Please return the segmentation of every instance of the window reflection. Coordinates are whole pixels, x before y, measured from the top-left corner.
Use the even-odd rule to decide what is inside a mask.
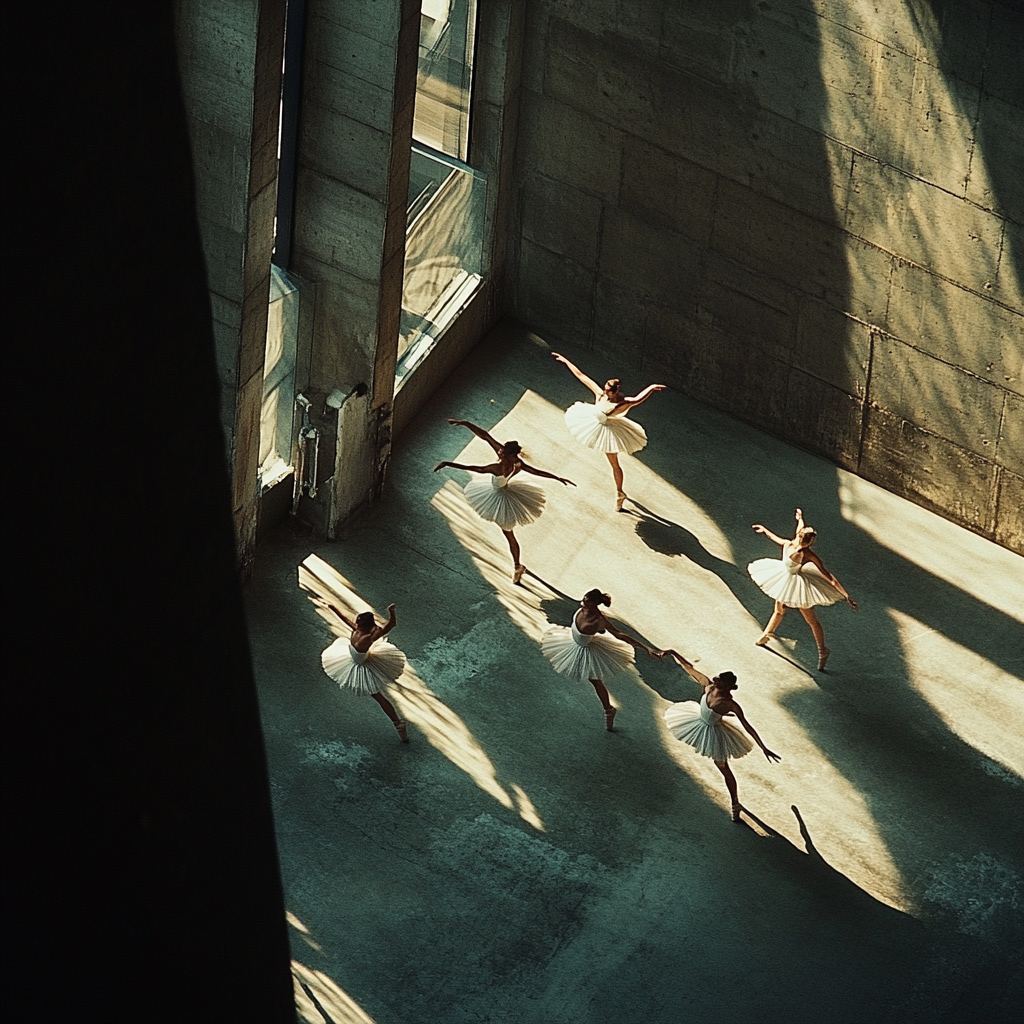
[[[463,161],[467,160],[471,84],[476,16],[476,0],[421,0],[421,13],[417,88],[413,133],[415,139],[433,149]]]
[[[455,319],[471,298],[481,280],[484,207],[486,183],[482,175],[455,161],[414,146],[412,154],[402,307],[396,386],[400,385],[448,325]]]

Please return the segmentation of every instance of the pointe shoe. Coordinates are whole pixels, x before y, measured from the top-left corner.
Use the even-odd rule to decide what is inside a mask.
[[[622,510],[624,502],[628,496],[625,492],[621,491],[617,492],[616,507],[616,511],[618,512]]]
[[[731,817],[733,822],[740,822],[740,814],[744,809],[740,803],[734,802],[731,806]]]
[[[402,743],[408,743],[409,741],[407,730],[407,726],[405,721],[400,720],[393,723],[398,733]]]
[[[755,646],[761,647],[766,645],[770,639],[775,639],[776,635],[771,632],[765,632],[754,642]]]
[[[830,654],[830,650],[828,647],[819,649],[818,670],[820,671],[824,671]]]
[[[525,571],[525,566],[520,564],[515,565],[512,579],[514,584],[519,584]]]
[[[606,731],[613,731],[613,724],[618,709],[614,707],[605,709],[605,715]]]

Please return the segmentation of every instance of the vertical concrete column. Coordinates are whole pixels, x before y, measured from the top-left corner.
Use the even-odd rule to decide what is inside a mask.
[[[487,249],[483,274],[488,279],[489,323],[504,310],[509,214],[514,197],[513,182],[525,24],[526,0],[495,0],[480,3],[474,81],[474,98],[472,107],[469,163],[488,174],[485,234]]]
[[[367,395],[350,398],[338,416],[338,439],[331,476],[322,492],[326,497],[325,519],[327,536],[333,536],[338,524],[369,503],[380,489],[390,451],[395,370],[400,317],[408,187],[420,12],[420,0],[379,0],[365,3],[348,0],[309,0],[302,108],[298,144],[292,269],[316,285],[312,349],[308,381],[302,383],[320,412],[323,397],[336,388],[366,383]]]
[[[285,0],[181,0],[176,9],[179,58],[196,175],[197,204],[212,306],[222,400],[221,413],[232,480],[233,514],[240,565],[246,570],[255,546],[259,491],[258,468],[260,419],[277,185],[277,150]]]

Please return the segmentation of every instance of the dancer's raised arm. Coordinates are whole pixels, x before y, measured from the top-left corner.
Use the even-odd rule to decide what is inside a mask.
[[[460,419],[448,418],[447,422],[452,425],[462,426],[465,427],[490,445],[496,454],[500,456],[502,446],[485,430],[469,421]]]
[[[538,469],[529,465],[520,458],[519,463],[522,470],[537,476],[552,479],[566,485],[577,486],[574,482],[566,478],[561,477],[549,472]]]
[[[789,542],[789,539],[780,537],[769,530],[761,524],[753,524],[752,529],[756,532],[764,535],[779,545],[782,546]]]
[[[667,386],[663,384],[651,384],[645,388],[636,396],[625,398],[619,407],[631,408],[643,403],[652,394],[658,391],[666,390]]]
[[[565,365],[573,375],[593,393],[596,397],[600,397],[603,393],[603,389],[594,381],[577,368],[574,364],[565,357],[556,352],[552,352],[552,357],[557,361]]]
[[[396,606],[393,602],[386,607],[390,617],[384,625],[376,624],[371,634],[373,640],[379,639],[391,631],[397,625]]]

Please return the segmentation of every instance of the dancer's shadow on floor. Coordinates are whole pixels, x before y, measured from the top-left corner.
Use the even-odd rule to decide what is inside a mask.
[[[771,607],[744,569],[709,552],[695,535],[680,525],[659,515],[630,498],[628,506],[623,508],[623,513],[631,515],[637,520],[635,530],[638,537],[653,551],[671,557],[684,557],[698,566],[715,574],[728,588],[734,597],[754,619],[760,623],[767,620]],[[765,650],[813,678],[806,668],[787,654],[766,646]]]
[[[698,566],[717,575],[741,605],[758,621],[766,617],[765,600],[744,569],[709,552],[695,535],[682,526],[667,519],[630,498],[629,504],[621,511],[636,518],[635,532],[641,541],[653,551],[671,557],[684,557]]]
[[[673,702],[694,698],[691,680],[684,674],[682,679],[671,659],[651,658],[639,650],[636,654],[636,667],[644,683],[666,700]],[[580,598],[574,598],[558,590],[555,586],[527,568],[524,573],[524,582],[529,578],[530,587],[543,588],[556,596],[541,598],[540,606],[548,622],[559,625],[569,625],[580,607]],[[602,609],[607,617],[620,628],[653,647],[658,647],[650,639],[628,622],[618,619],[613,609]]]
[[[828,863],[816,848],[803,818],[796,806],[792,804],[791,809],[796,819],[805,847],[803,852],[787,838],[744,807],[743,814],[757,825],[772,842],[775,855],[786,872],[799,872],[799,883],[815,902],[842,908],[842,914],[871,927],[900,927],[917,934],[924,926],[912,917],[878,900]]]

